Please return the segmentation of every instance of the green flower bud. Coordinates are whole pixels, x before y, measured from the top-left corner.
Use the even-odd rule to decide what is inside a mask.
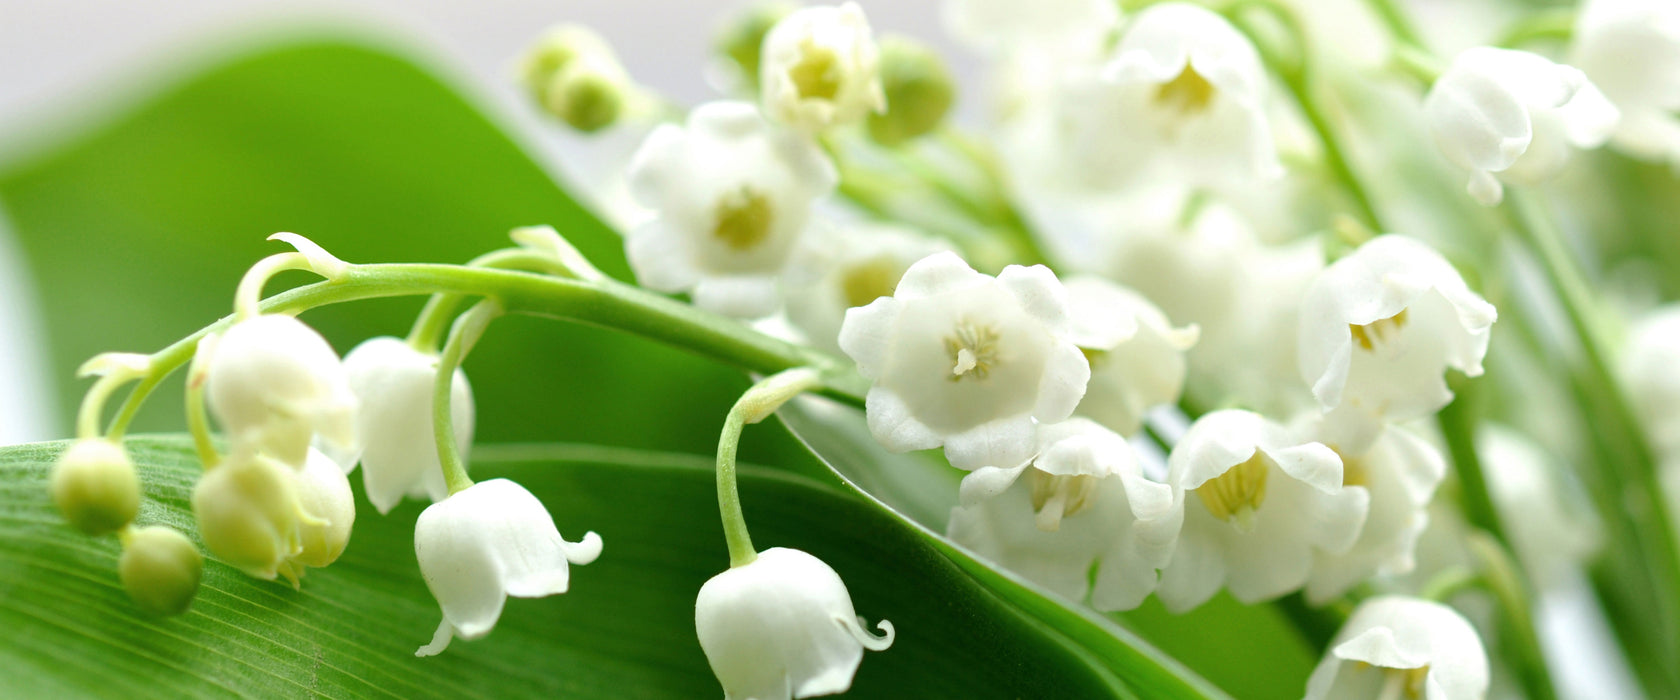
[[[623,111],[627,81],[615,65],[604,65],[599,60],[577,60],[555,74],[545,94],[546,100],[543,106],[554,116],[577,130],[588,133],[610,126],[618,119]]]
[[[760,3],[749,8],[729,22],[715,40],[715,49],[736,65],[749,85],[756,89],[759,81],[760,66],[764,37],[777,22],[798,8],[796,3],[775,1]]]
[[[940,125],[955,100],[955,83],[940,56],[925,45],[899,37],[886,37],[880,43],[880,73],[887,104],[886,112],[867,116],[867,128],[871,138],[882,145],[893,146],[933,131]]]
[[[598,55],[613,56],[610,47],[604,38],[589,28],[580,25],[566,24],[550,29],[529,49],[522,61],[520,69],[522,82],[539,104],[546,104],[548,90],[554,77],[580,56]]]
[[[191,541],[183,534],[169,527],[153,525],[132,530],[124,537],[124,548],[118,564],[119,577],[132,600],[144,613],[160,616],[170,616],[185,613],[196,593],[203,570],[203,558]]]
[[[206,548],[218,558],[252,576],[272,580],[277,577],[280,565],[301,552],[300,533],[301,513],[296,484],[297,476],[291,468],[268,459],[236,454],[224,464],[208,471],[198,483],[192,498],[193,508]]]
[[[72,526],[89,535],[98,535],[116,531],[131,522],[138,513],[140,498],[139,480],[132,463],[123,448],[114,442],[100,438],[78,440],[63,453],[52,469],[50,489],[55,504]]]
[[[293,564],[313,567],[324,567],[335,561],[346,548],[355,519],[355,506],[352,489],[346,476],[338,464],[318,450],[311,450],[304,470],[298,475],[297,486],[300,506],[310,517],[300,529],[302,552],[292,559]]]

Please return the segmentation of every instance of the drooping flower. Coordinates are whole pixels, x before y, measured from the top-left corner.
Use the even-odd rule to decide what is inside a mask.
[[[1618,111],[1579,69],[1554,63],[1535,53],[1479,46],[1460,53],[1432,87],[1424,103],[1425,120],[1439,147],[1449,160],[1471,172],[1467,190],[1479,202],[1490,207],[1502,201],[1502,181],[1531,185],[1551,177],[1565,166],[1574,148],[1596,148],[1608,139],[1618,120]]]
[[[1395,426],[1385,426],[1369,447],[1358,453],[1342,447],[1343,441],[1321,429],[1317,438],[1338,451],[1343,463],[1343,488],[1366,490],[1370,503],[1367,518],[1351,548],[1341,553],[1317,552],[1305,591],[1308,602],[1318,605],[1337,597],[1373,575],[1395,575],[1410,572],[1415,566],[1414,552],[1419,538],[1429,522],[1428,507],[1445,472],[1445,462],[1437,448],[1408,430]]]
[[[739,317],[761,317],[774,311],[778,303],[778,280],[806,230],[812,204],[833,189],[838,179],[834,168],[819,148],[798,134],[774,128],[750,104],[720,100],[695,107],[685,127],[666,123],[653,131],[635,154],[628,175],[631,192],[639,203],[656,211],[653,219],[631,229],[626,240],[626,252],[640,284],[658,292],[690,292],[697,307]]]
[[[436,502],[448,496],[437,453],[432,418],[432,400],[438,357],[415,349],[396,337],[376,337],[363,342],[345,356],[344,366],[350,388],[361,404],[356,418],[360,452],[341,456],[340,465],[346,473],[360,463],[368,499],[381,514],[389,512],[404,496],[423,497]],[[451,417],[458,449],[464,453],[473,440],[474,406],[470,385],[459,367],[453,375]]]
[[[237,449],[217,466],[208,470],[195,487],[192,498],[193,511],[206,547],[216,557],[254,577],[273,580],[284,571],[291,574],[290,560],[303,552],[302,529],[307,515],[300,506],[296,468],[276,461],[248,445]]]
[[[352,489],[339,464],[320,451],[311,449],[305,467],[296,476],[298,507],[308,516],[301,524],[299,532],[301,551],[288,561],[293,579],[301,577],[305,567],[325,567],[337,560],[347,546],[355,520],[355,506]]]
[[[415,651],[417,656],[433,656],[445,650],[455,636],[468,641],[486,636],[496,624],[508,596],[534,598],[566,592],[569,584],[569,564],[585,565],[597,559],[602,549],[602,540],[595,532],[587,532],[579,543],[564,541],[544,505],[522,486],[502,478],[478,483],[427,507],[415,524],[415,549],[421,573],[444,615],[431,642]]]
[[[1460,274],[1437,252],[1414,238],[1384,234],[1367,242],[1320,273],[1305,292],[1301,302],[1298,347],[1300,372],[1324,410],[1349,410],[1374,426],[1428,415],[1446,405],[1453,398],[1443,375],[1448,367],[1472,376],[1480,376],[1496,309],[1468,288]],[[1348,447],[1360,452],[1362,443]]]
[[[763,109],[768,116],[802,131],[813,132],[860,121],[869,113],[887,109],[879,71],[879,51],[863,11],[854,1],[837,6],[816,6],[799,9],[780,19],[764,38],[760,60],[760,84]]]
[[[1092,605],[1102,611],[1135,609],[1156,587],[1157,572],[1170,559],[1183,517],[1183,505],[1174,499],[1170,486],[1146,480],[1125,439],[1091,420],[1076,417],[1039,430],[1041,448],[1031,464],[1012,468],[984,467],[966,476],[961,489],[962,505],[953,509],[947,532],[951,539],[1015,572],[1073,600],[1084,601],[1089,594]]]
[[[856,611],[844,583],[831,567],[805,551],[776,547],[759,553],[753,562],[717,574],[702,586],[695,605],[696,630],[702,648],[728,700],[784,700],[840,693],[849,689],[865,648],[878,652],[891,646],[896,634],[891,623],[883,620],[878,625],[884,636],[874,637]]]
[[[1663,160],[1680,167],[1680,64],[1680,6],[1666,0],[1586,0],[1576,23],[1569,64],[1578,67],[1622,114],[1611,138],[1614,145],[1638,157]]]
[[[1667,306],[1654,311],[1637,321],[1621,361],[1620,373],[1635,409],[1656,448],[1670,458],[1680,454],[1680,306]]]
[[[1344,553],[1354,544],[1367,514],[1368,494],[1362,489],[1343,488],[1343,464],[1334,451],[1320,443],[1297,440],[1286,428],[1248,411],[1222,410],[1204,415],[1182,436],[1169,457],[1168,482],[1182,501],[1185,519],[1174,556],[1162,573],[1157,595],[1170,611],[1185,611],[1202,604],[1224,585],[1239,602],[1252,603],[1289,593],[1307,583],[1315,552]]]
[[[1397,596],[1381,596],[1364,601],[1352,614],[1309,679],[1304,700],[1354,700],[1405,697],[1427,698],[1431,700],[1480,700],[1485,697],[1490,683],[1487,656],[1475,629],[1464,617],[1449,607],[1426,600]]]
[[[1131,290],[1095,276],[1076,276],[1066,282],[1074,340],[1091,364],[1091,379],[1075,414],[1087,416],[1124,435],[1134,435],[1141,427],[1144,413],[1154,406],[1176,402],[1182,392],[1186,373],[1185,352],[1194,345],[1200,332],[1194,327],[1175,328],[1153,303]]]
[[[866,305],[878,298],[892,295],[905,272],[913,263],[935,253],[952,249],[949,244],[901,226],[886,224],[859,224],[845,227],[808,249],[795,264],[797,271],[790,275],[787,303],[788,320],[817,346],[839,351],[838,337],[847,309]]]
[[[1580,489],[1564,480],[1561,469],[1551,454],[1522,433],[1497,424],[1484,423],[1478,433],[1477,445],[1489,491],[1514,551],[1537,589],[1549,589],[1577,574],[1577,568],[1596,553],[1602,541],[1602,527]]]
[[[248,444],[296,468],[303,468],[312,439],[317,436],[334,445],[347,446],[354,442],[356,399],[351,392],[337,354],[318,333],[293,317],[281,315],[260,315],[237,322],[215,341],[208,368],[206,389],[209,409],[235,444]]]
[[[867,421],[874,437],[891,451],[904,451],[944,446],[947,459],[960,469],[1023,464],[1035,452],[1037,425],[1067,419],[1083,396],[1089,376],[1089,364],[1071,339],[1064,289],[1049,268],[1009,266],[996,278],[976,272],[952,252],[944,252],[920,260],[905,273],[893,295],[848,311],[840,332],[840,346],[873,383],[866,398]]]

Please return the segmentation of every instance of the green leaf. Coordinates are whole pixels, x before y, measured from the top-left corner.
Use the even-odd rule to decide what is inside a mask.
[[[404,59],[354,40],[324,40],[258,49],[195,75],[115,117],[108,125],[25,162],[0,165],[0,198],[37,283],[51,349],[65,426],[87,384],[74,378],[75,367],[96,353],[114,350],[152,352],[231,312],[233,289],[244,270],[263,256],[287,249],[264,238],[280,230],[303,234],[350,262],[459,262],[508,244],[511,227],[551,223],[607,273],[629,279],[620,237],[578,204],[498,126],[451,88]],[[480,441],[578,441],[711,453],[718,425],[693,416],[724,416],[746,383],[738,373],[675,350],[610,332],[511,316],[494,325],[466,365],[477,395]],[[414,298],[327,307],[303,316],[342,352],[371,335],[403,335],[423,300]],[[776,431],[756,431],[743,448],[743,459],[821,471],[798,445]],[[136,423],[136,430],[183,429],[179,389],[171,382]],[[270,288],[314,278],[290,272]]]
[[[0,697],[87,695],[134,697],[297,696],[656,698],[720,696],[693,631],[693,600],[702,582],[727,567],[709,459],[589,445],[484,446],[475,461],[475,476],[515,478],[545,502],[564,535],[574,540],[590,529],[604,537],[604,554],[591,565],[574,568],[569,593],[537,600],[511,599],[494,633],[480,641],[456,642],[439,658],[415,659],[413,649],[428,641],[441,615],[416,570],[411,537],[420,504],[411,502],[382,518],[358,494],[359,518],[344,558],[305,577],[301,591],[247,577],[211,558],[200,594],[186,616],[160,620],[141,618],[116,581],[116,539],[83,537],[62,522],[46,496],[49,466],[65,442],[0,448],[0,625],[10,641],[0,644]],[[1128,698],[1107,671],[1060,634],[973,579],[916,531],[869,505],[821,484],[777,471],[746,469],[740,487],[757,545],[803,548],[832,565],[847,583],[861,616],[893,621],[899,638],[888,651],[866,654],[851,696],[873,698]],[[188,500],[198,468],[185,438],[133,438],[127,443],[145,481],[141,524],[167,523],[192,532]]]

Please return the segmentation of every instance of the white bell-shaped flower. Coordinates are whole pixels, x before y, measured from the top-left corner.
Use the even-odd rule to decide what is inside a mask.
[[[1118,167],[1113,184],[1127,184],[1159,179],[1211,185],[1280,176],[1282,172],[1265,110],[1266,75],[1258,53],[1245,35],[1214,11],[1181,1],[1150,5],[1130,21],[1099,80],[1070,82],[1062,128],[1084,136],[1070,139],[1066,157],[1074,161],[1088,161],[1091,167],[1077,167],[1082,171],[1100,172]]]
[[[1410,572],[1415,566],[1414,552],[1419,538],[1429,523],[1428,507],[1445,472],[1445,459],[1432,444],[1403,428],[1388,425],[1364,452],[1354,452],[1341,447],[1341,441],[1322,431],[1316,437],[1338,451],[1342,459],[1344,489],[1367,491],[1369,499],[1368,515],[1352,547],[1341,553],[1317,552],[1305,591],[1308,602],[1318,606],[1340,595],[1374,575],[1396,575]]]
[[[1066,420],[1084,395],[1090,372],[1086,358],[1071,340],[1064,288],[1047,267],[1008,266],[995,278],[975,271],[953,253],[945,252],[918,261],[903,275],[894,295],[848,311],[840,333],[840,346],[873,383],[866,397],[867,422],[874,437],[890,450],[898,452],[944,446],[947,459],[958,468],[970,470],[989,465],[1021,465],[1034,454],[1038,424]]]
[[[1053,49],[1071,43],[1083,43],[1114,29],[1120,18],[1118,4],[1107,0],[1040,0],[1030,4],[1007,0],[945,0],[942,4],[943,21],[951,35],[972,46],[997,51]]]
[[[431,642],[415,651],[418,657],[440,654],[455,636],[468,641],[486,636],[495,626],[508,596],[534,598],[566,592],[569,584],[569,565],[592,563],[602,551],[602,540],[595,532],[587,532],[579,543],[564,541],[544,505],[525,488],[507,479],[493,479],[476,484],[427,507],[415,524],[415,549],[421,573],[444,615]]]
[[[1066,281],[1073,337],[1091,365],[1091,379],[1075,414],[1091,417],[1110,429],[1129,436],[1140,430],[1144,413],[1154,406],[1177,402],[1183,389],[1186,372],[1185,352],[1195,344],[1199,334],[1197,327],[1174,328],[1159,308],[1138,293],[1097,276],[1077,276]]]
[[[751,104],[721,100],[694,108],[685,127],[666,123],[653,131],[635,154],[627,176],[634,199],[655,212],[655,217],[628,232],[625,252],[640,284],[660,292],[690,292],[697,307],[733,316],[755,318],[770,314],[778,307],[777,281],[805,234],[813,203],[833,190],[838,180],[834,167],[816,145],[796,133],[771,127]]]
[[[815,6],[798,9],[777,22],[764,38],[760,62],[761,101],[766,115],[807,133],[861,121],[868,113],[885,111],[886,105],[880,74],[880,53],[864,13],[854,1],[837,6]]]
[[[1425,416],[1450,403],[1452,396],[1443,376],[1447,368],[1457,369],[1469,376],[1480,376],[1496,309],[1470,289],[1448,260],[1420,240],[1397,235],[1382,235],[1367,242],[1320,273],[1304,293],[1299,314],[1299,371],[1324,410],[1347,410],[1375,425]],[[1349,445],[1357,453],[1364,445]]]
[[[1224,585],[1239,602],[1252,603],[1280,596],[1306,584],[1316,552],[1344,553],[1354,544],[1367,514],[1368,494],[1362,489],[1344,488],[1342,462],[1335,452],[1321,443],[1297,440],[1286,428],[1248,411],[1221,409],[1199,418],[1178,442],[1169,457],[1168,482],[1182,501],[1185,519],[1174,556],[1162,573],[1157,595],[1168,609],[1179,613],[1202,604]]]
[[[360,453],[343,455],[339,462],[346,473],[360,462],[367,498],[381,514],[389,512],[404,496],[427,498],[436,503],[448,496],[437,453],[432,418],[433,389],[438,369],[438,356],[419,351],[398,338],[377,336],[362,343],[345,356],[344,366],[350,388],[361,404],[356,418]],[[470,385],[459,367],[454,372],[451,396],[451,414],[456,442],[464,463],[465,453],[472,441],[475,409]]]
[[[700,644],[728,700],[785,700],[840,693],[849,689],[865,649],[879,651],[890,647],[895,635],[892,623],[882,620],[878,626],[884,636],[875,637],[856,613],[848,591],[836,571],[817,558],[800,550],[776,547],[759,553],[753,562],[717,574],[703,585],[696,600],[695,621]]]
[[[1492,500],[1499,513],[1512,547],[1537,589],[1549,589],[1577,574],[1577,568],[1593,556],[1602,542],[1602,526],[1578,485],[1565,480],[1561,467],[1545,449],[1530,438],[1510,428],[1485,422],[1478,432],[1477,447]]]
[[[1012,468],[984,467],[966,476],[960,491],[962,505],[953,509],[947,530],[951,539],[985,557],[1074,601],[1084,601],[1089,594],[1092,605],[1102,611],[1135,609],[1156,587],[1157,572],[1170,559],[1183,517],[1183,505],[1174,498],[1170,486],[1145,479],[1126,439],[1090,420],[1078,417],[1040,429],[1041,449],[1031,464]]]
[[[1621,118],[1611,138],[1614,145],[1638,157],[1663,160],[1680,167],[1680,5],[1668,0],[1586,0],[1576,22],[1570,64],[1580,69],[1620,111]]]
[[[1663,307],[1637,320],[1621,361],[1621,374],[1634,409],[1645,426],[1654,446],[1666,457],[1680,456],[1680,305]]]
[[[273,580],[283,572],[291,574],[290,560],[303,552],[302,529],[306,520],[314,520],[302,507],[298,493],[297,470],[259,453],[251,445],[243,445],[200,478],[193,492],[192,507],[205,547],[216,557],[254,577]]]
[[[311,449],[308,455],[305,468],[296,475],[297,494],[300,508],[309,516],[303,523],[299,532],[302,551],[290,560],[294,578],[302,576],[304,567],[325,567],[337,560],[347,546],[355,520],[355,504],[352,489],[348,480],[337,462],[318,450]]]
[[[865,305],[880,297],[892,295],[904,273],[913,263],[935,253],[952,249],[949,243],[922,235],[914,230],[891,224],[859,224],[847,226],[807,249],[794,264],[796,271],[790,274],[787,296],[787,319],[815,345],[839,352],[838,336],[847,309]]]
[[[1467,191],[1482,204],[1492,206],[1502,201],[1502,181],[1529,185],[1552,177],[1566,164],[1573,148],[1594,148],[1607,141],[1618,120],[1618,111],[1581,71],[1529,52],[1478,46],[1460,53],[1435,83],[1424,101],[1425,120],[1443,154],[1453,163],[1471,172]]]
[[[1421,599],[1398,596],[1383,596],[1365,600],[1351,615],[1308,680],[1305,700],[1371,700],[1406,697],[1434,700],[1482,700],[1488,691],[1489,675],[1487,656],[1475,629],[1462,615],[1445,605]]]
[[[235,444],[246,443],[301,470],[313,438],[318,436],[333,445],[346,446],[354,444],[356,402],[336,352],[318,333],[293,317],[282,315],[261,315],[239,321],[216,339],[208,366],[206,391],[209,409]]]

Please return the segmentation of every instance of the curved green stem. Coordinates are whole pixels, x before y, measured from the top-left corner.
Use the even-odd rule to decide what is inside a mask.
[[[1481,564],[1482,580],[1493,594],[1503,613],[1501,617],[1509,633],[1501,637],[1515,647],[1518,666],[1517,670],[1529,700],[1557,700],[1557,694],[1547,666],[1529,610],[1528,603],[1532,598],[1519,568],[1511,558],[1507,549],[1486,533],[1474,532],[1467,539],[1467,543]]]
[[[786,370],[765,378],[748,389],[730,410],[720,435],[716,471],[719,508],[732,567],[741,567],[756,560],[756,552],[745,524],[736,482],[736,455],[740,436],[745,424],[756,423],[773,414],[776,409],[798,395],[822,385],[822,373],[813,368],[802,367]]]
[[[241,318],[258,315],[262,289],[273,276],[286,270],[311,270],[310,260],[304,254],[296,252],[273,254],[260,260],[249,269],[241,279],[235,291],[235,314]]]
[[[485,298],[455,320],[439,360],[433,389],[432,424],[438,457],[446,485],[452,495],[473,486],[462,459],[455,435],[452,411],[453,399],[454,372],[494,318],[504,312],[501,303],[493,298]]]
[[[436,353],[454,312],[465,299],[465,294],[433,294],[419,314],[406,340],[412,348],[427,353]],[[470,267],[519,270],[570,277],[569,269],[555,257],[524,248],[509,248],[490,252],[473,259],[466,264]]]
[[[1470,525],[1488,533],[1504,546],[1509,547],[1510,541],[1499,512],[1493,501],[1476,446],[1475,426],[1479,421],[1480,384],[1472,378],[1452,382],[1455,399],[1436,414],[1437,423],[1447,447],[1455,473],[1462,487],[1462,509]]]
[[[1508,29],[1494,45],[1509,48],[1516,48],[1535,42],[1546,41],[1569,42],[1573,37],[1578,12],[1572,8],[1560,8],[1534,13],[1529,13]]]
[[[100,418],[106,401],[115,390],[136,377],[119,374],[107,374],[99,378],[84,396],[78,411],[77,428],[77,439],[86,439],[99,437]],[[112,434],[112,440],[120,440],[121,434]]]
[[[187,424],[202,466],[207,470],[219,465],[220,456],[213,443],[207,417],[204,393],[207,374],[208,353],[204,344],[200,343],[196,348],[188,372],[185,394]]]
[[[1425,46],[1419,34],[1410,21],[1392,0],[1366,0],[1367,4],[1389,30],[1397,42],[1421,48]]]

